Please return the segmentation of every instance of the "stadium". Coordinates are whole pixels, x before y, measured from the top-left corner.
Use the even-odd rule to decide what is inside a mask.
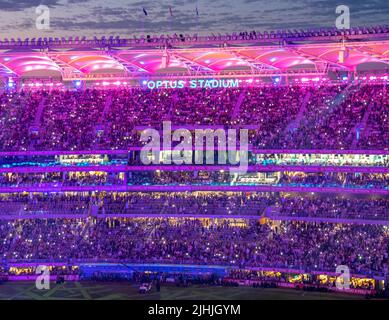
[[[251,297],[264,294],[289,296],[298,291],[322,298],[386,297],[388,292],[389,245],[389,26],[347,29],[325,29],[201,35],[147,35],[135,37],[4,39],[0,41],[0,67],[1,79],[0,112],[0,252],[1,298],[36,298],[37,292],[30,288],[37,275],[38,266],[47,266],[51,279],[68,291],[68,297],[79,298],[70,288],[91,285],[96,291],[131,284],[132,295],[112,295],[112,298],[145,298],[136,291],[150,291],[144,284],[151,284],[151,298],[156,299],[161,286],[168,298],[177,297],[171,291],[174,286],[182,287],[182,297],[211,299],[228,296],[228,290],[235,290],[231,297]],[[164,160],[171,158],[181,140],[175,140],[155,158],[153,152],[146,154],[151,163],[144,164],[142,155],[146,142],[139,137],[149,129],[161,133],[167,120],[174,130],[183,129],[190,134],[199,129],[212,131],[234,129],[247,132],[247,172],[235,172],[238,158],[219,163],[220,148],[212,150],[211,161],[198,161],[190,150],[186,162],[178,164]],[[337,286],[340,266],[348,266],[350,273],[350,287],[346,291]],[[219,292],[209,296],[195,292],[203,287]]]

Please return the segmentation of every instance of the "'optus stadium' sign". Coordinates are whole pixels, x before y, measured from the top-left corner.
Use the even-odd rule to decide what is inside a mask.
[[[235,88],[239,87],[239,83],[240,83],[238,79],[196,79],[192,80],[165,80],[149,81],[145,80],[141,83],[149,89],[177,89],[190,88],[194,89],[199,88]]]

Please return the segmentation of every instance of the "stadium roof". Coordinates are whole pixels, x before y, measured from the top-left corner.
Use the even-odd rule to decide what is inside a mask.
[[[0,73],[4,78],[37,77],[60,77],[64,80],[91,80],[118,77],[134,78],[170,76],[193,76],[253,75],[302,74],[309,72],[323,75],[330,69],[354,71],[363,64],[374,64],[386,69],[389,61],[389,33],[378,34],[317,36],[294,38],[290,37],[282,38],[277,37],[246,39],[223,36],[187,38],[177,42],[164,41],[162,46],[159,41],[141,39],[101,41],[80,39],[70,40],[33,41],[21,42],[0,41]]]

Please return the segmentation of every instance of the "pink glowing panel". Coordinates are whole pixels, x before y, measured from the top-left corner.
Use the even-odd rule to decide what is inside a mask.
[[[292,50],[288,50],[283,48],[273,48],[264,49],[264,48],[259,49],[241,50],[238,54],[242,56],[263,64],[272,67],[280,69],[285,69],[296,65],[305,64],[313,64],[313,62],[306,58],[299,55]]]
[[[7,67],[17,73],[22,74],[22,73],[37,70],[60,70],[59,66],[54,62],[45,56],[29,55],[20,55],[12,58],[6,63]]]
[[[161,69],[169,67],[168,62],[174,64],[174,67],[180,67],[185,65],[181,62],[177,61],[173,58],[168,59],[166,56],[164,59],[164,55],[161,51],[157,53],[153,52],[147,53],[138,53],[140,52],[130,53],[126,52],[118,54],[118,59],[123,63],[125,63],[140,71],[152,73],[156,72]]]
[[[215,70],[234,69],[243,69],[248,68],[249,64],[249,63],[236,58],[231,58],[229,59],[224,59],[216,60],[207,66],[207,67],[212,69]]]
[[[378,59],[376,59],[370,56],[358,55],[352,55],[346,58],[344,64],[348,66],[354,66],[359,65],[365,63],[377,62],[375,63],[383,62]]]
[[[273,63],[273,66],[281,69],[285,69],[297,66],[302,65],[310,64],[313,65],[313,62],[308,59],[302,58],[304,57],[282,57],[284,58],[280,58],[276,63]]]
[[[389,44],[387,43],[373,43],[375,44],[362,45],[357,49],[361,51],[362,52],[364,52],[368,54],[376,54],[385,56],[389,56]]]
[[[57,59],[66,63],[73,67],[77,70],[87,73],[98,70],[103,69],[119,69],[119,67],[122,67],[117,61],[109,56],[101,55],[97,55],[93,53],[84,53],[80,52],[79,54],[63,54],[56,57]]]
[[[351,47],[346,50],[343,48],[344,53],[343,58],[343,62],[340,58],[342,57],[341,51],[342,47],[338,45],[331,45],[333,46],[325,47],[316,46],[312,47],[303,47],[298,50],[303,54],[325,60],[325,61],[342,64],[348,67],[353,67],[360,64],[370,62],[379,62],[379,59],[372,57],[370,53],[366,49],[368,48]],[[369,48],[370,51],[375,49],[373,48]]]
[[[256,59],[265,55],[278,51],[274,48],[265,49],[263,48],[257,48],[253,49],[243,49],[239,51],[238,52],[239,56],[255,60]]]

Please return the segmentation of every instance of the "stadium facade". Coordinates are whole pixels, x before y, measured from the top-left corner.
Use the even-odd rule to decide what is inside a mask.
[[[43,263],[48,264],[54,277],[75,280],[118,274],[131,278],[137,273],[184,275],[191,279],[198,277],[239,284],[313,287],[336,291],[336,267],[348,263],[351,269],[353,293],[372,295],[382,291],[388,280],[389,202],[389,143],[388,92],[389,30],[386,26],[343,31],[323,30],[202,36],[193,35],[167,36],[143,36],[131,39],[107,38],[89,40],[84,38],[0,40],[0,72],[2,77],[0,153],[0,232],[3,236],[1,275],[7,280],[25,280],[34,277],[35,267]],[[162,120],[171,120],[176,127],[191,131],[198,129],[245,129],[249,132],[248,171],[244,174],[230,174],[235,162],[220,164],[144,164],[141,160],[140,132],[148,128],[163,129]],[[171,157],[172,149],[163,149],[161,159]]]
[[[11,39],[3,39],[0,43],[1,52],[0,57],[1,73],[5,79],[11,79],[15,84],[30,83],[27,79],[36,80],[39,86],[38,80],[56,79],[65,82],[79,81],[94,85],[130,85],[141,86],[148,80],[206,79],[227,78],[250,80],[249,84],[261,83],[269,77],[278,81],[341,80],[346,78],[358,79],[358,72],[375,69],[386,69],[389,53],[389,34],[387,26],[373,28],[359,28],[347,31],[331,30],[294,31],[280,32],[202,36],[192,35],[159,36],[124,39],[114,37],[89,40],[84,37],[67,38]]]

